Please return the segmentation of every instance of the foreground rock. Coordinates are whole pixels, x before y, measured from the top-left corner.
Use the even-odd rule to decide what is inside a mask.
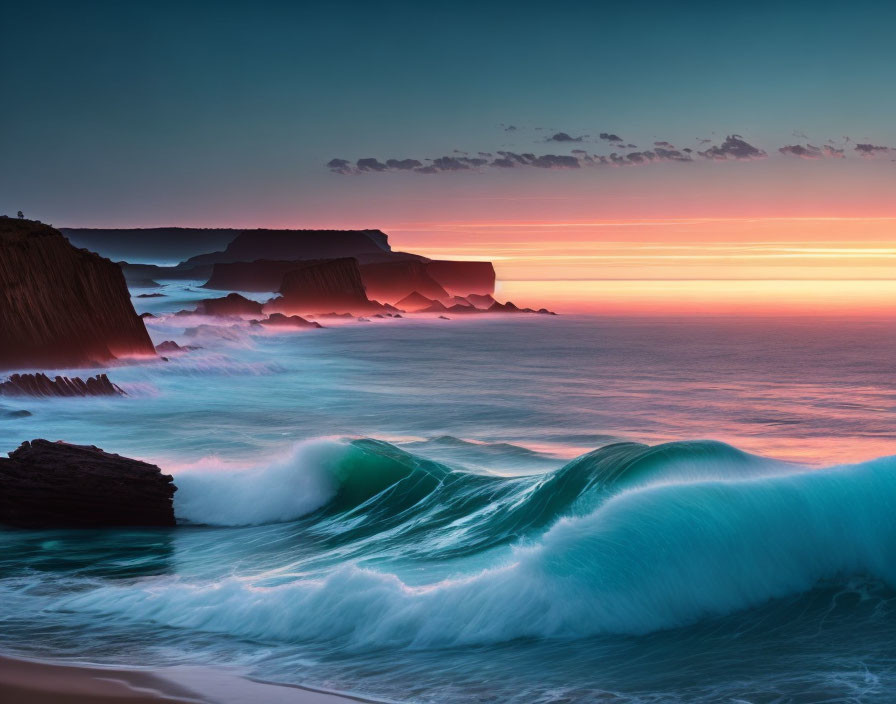
[[[11,396],[60,397],[91,396],[110,396],[127,395],[122,389],[110,381],[106,374],[101,374],[83,380],[78,377],[70,378],[62,376],[57,376],[53,379],[42,373],[34,374],[13,374],[5,381],[0,384],[0,395]]]
[[[94,253],[73,247],[57,229],[34,221],[0,217],[0,368],[33,367],[58,368],[102,364],[123,356],[156,354],[142,320],[134,310],[122,271],[114,263]]]
[[[171,476],[163,474],[157,466],[105,452],[95,446],[81,446],[40,439],[24,443],[7,458],[0,458],[0,523],[27,528],[137,526],[175,526],[173,507],[174,484]]]

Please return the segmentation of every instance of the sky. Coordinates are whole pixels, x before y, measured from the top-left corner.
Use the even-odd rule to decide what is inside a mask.
[[[529,298],[605,300],[609,309],[652,308],[671,299],[691,306],[810,300],[817,309],[889,306],[896,248],[896,93],[891,86],[896,59],[896,4],[884,2],[369,2],[30,2],[0,1],[0,20],[7,29],[0,47],[0,213],[18,211],[58,226],[379,227],[390,234],[393,245],[431,255],[494,259],[506,292]],[[830,286],[811,282],[852,281],[853,293],[831,303]],[[678,282],[637,287],[624,281]]]

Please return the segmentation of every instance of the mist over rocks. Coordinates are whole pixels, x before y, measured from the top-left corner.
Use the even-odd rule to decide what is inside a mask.
[[[8,369],[20,367],[41,368],[81,367],[107,363],[120,357],[136,355],[155,356],[154,348],[142,320],[134,310],[124,276],[116,264],[92,252],[76,248],[56,229],[35,221],[0,216],[0,368]]]

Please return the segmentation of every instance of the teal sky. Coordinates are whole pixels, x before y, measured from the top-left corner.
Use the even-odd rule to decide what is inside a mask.
[[[743,213],[886,213],[896,180],[896,92],[892,88],[896,51],[896,4],[880,2],[692,3],[646,2],[454,3],[5,2],[0,11],[6,31],[0,47],[0,73],[5,97],[0,114],[0,213],[19,210],[57,225],[376,225],[450,218],[613,217]],[[576,168],[523,165],[520,169],[494,166],[499,152],[574,158]],[[358,159],[419,161],[421,168],[358,169]],[[459,169],[421,174],[443,157],[485,160]],[[655,142],[668,142],[688,163],[657,157]],[[728,135],[735,135],[762,155],[723,149]],[[592,162],[613,153],[628,161],[623,167]],[[626,155],[646,151],[652,163],[634,165]],[[326,166],[333,158],[348,162],[341,174]],[[600,138],[601,133],[621,136],[622,145]],[[779,151],[793,146],[819,151]],[[549,140],[562,132],[570,141]]]

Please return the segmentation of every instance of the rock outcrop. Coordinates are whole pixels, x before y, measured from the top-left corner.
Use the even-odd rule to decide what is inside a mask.
[[[407,312],[417,312],[425,309],[432,305],[434,301],[415,291],[395,303],[395,307]]]
[[[477,308],[486,310],[492,306],[496,301],[491,294],[486,294],[482,295],[478,294],[470,294],[465,297],[467,301]]]
[[[288,316],[281,313],[272,313],[267,318],[259,320],[252,320],[250,324],[283,328],[292,328],[296,329],[303,328],[320,328],[324,327],[320,323],[308,320],[297,315],[292,315]]]
[[[156,348],[157,352],[161,354],[184,353],[200,349],[200,347],[188,345],[182,346],[172,340],[166,340],[157,345]]]
[[[285,274],[279,292],[282,296],[268,302],[265,306],[265,312],[279,312],[294,314],[332,312],[339,313],[367,313],[378,312],[384,309],[380,304],[368,298],[363,284],[357,259],[351,258],[342,258],[306,263],[300,267],[289,271]]]
[[[135,313],[121,269],[112,262],[91,252],[73,247],[57,229],[34,221],[0,217],[0,368],[33,367],[77,367],[105,363],[123,356],[156,354],[141,318]]]
[[[7,458],[0,458],[0,523],[25,528],[140,526],[174,526],[173,497],[175,490],[171,476],[163,474],[157,466],[105,452],[95,446],[82,446],[39,439],[24,443]]]
[[[110,381],[106,374],[100,374],[83,380],[78,377],[70,378],[63,376],[57,376],[53,379],[42,373],[34,374],[13,374],[6,380],[0,383],[0,395],[14,396],[55,397],[90,396],[111,396],[126,395],[122,389]]]
[[[246,298],[236,293],[232,293],[224,297],[199,301],[194,312],[198,314],[216,316],[227,316],[258,315],[262,313],[263,304]]]

